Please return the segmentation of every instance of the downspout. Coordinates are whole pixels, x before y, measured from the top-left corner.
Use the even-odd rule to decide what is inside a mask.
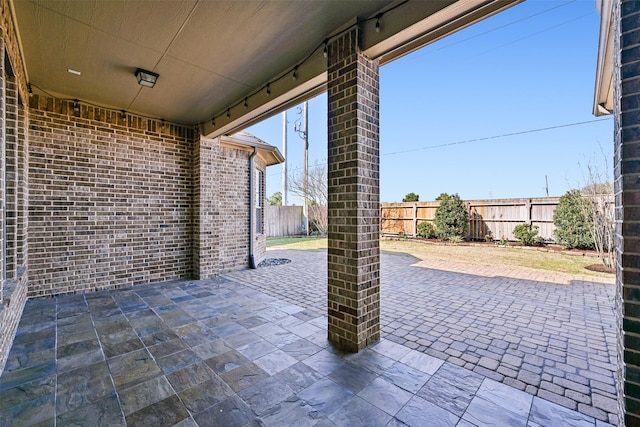
[[[249,266],[252,270],[257,268],[255,261],[255,196],[255,175],[254,171],[255,167],[255,161],[254,159],[258,152],[258,148],[254,146],[254,150],[249,159],[249,190],[250,194],[249,199],[250,199],[249,208],[250,209],[249,216],[249,234],[250,238],[249,253]]]

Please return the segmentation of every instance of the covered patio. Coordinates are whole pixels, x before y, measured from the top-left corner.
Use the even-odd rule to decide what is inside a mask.
[[[379,215],[379,66],[518,3],[510,0],[249,2],[147,2],[0,1],[0,385],[3,424],[99,424],[97,416],[115,424],[207,425],[217,416],[220,425],[287,424],[292,413],[311,424],[341,423],[374,412],[372,423],[421,425],[424,417],[457,425],[483,424],[487,402],[493,402],[490,418],[507,416],[529,425],[547,425],[541,414],[598,425],[617,421],[621,424],[640,425],[638,3],[633,0],[597,2],[602,18],[594,112],[615,115],[617,402],[604,378],[592,417],[568,412],[530,393],[544,367],[526,378],[500,373],[505,378],[491,377],[495,363],[488,353],[463,367],[438,357],[440,327],[425,312],[423,323],[434,331],[418,331],[434,338],[428,346],[394,330],[406,324],[382,323]],[[248,268],[265,256],[260,209],[265,194],[254,172],[258,146],[236,156],[232,167],[219,139],[327,90],[329,124],[329,247],[325,264],[321,259],[326,302],[318,311],[219,276],[233,268]],[[460,389],[470,393],[466,407],[430,402],[423,391],[435,379],[446,382],[453,370],[465,379]],[[478,344],[500,330],[500,324],[478,323]],[[552,381],[579,407],[581,389]],[[244,169],[248,190],[234,188],[233,172]],[[237,219],[239,233],[229,233],[226,219],[242,211]],[[611,364],[610,338],[597,341]],[[505,389],[509,377],[524,383],[524,390]],[[462,359],[482,347],[455,349]],[[411,378],[425,378],[425,384],[406,384],[407,372]],[[239,209],[223,209],[231,196]],[[557,349],[570,365],[567,349]]]
[[[608,426],[617,424],[615,392],[615,335],[612,284],[584,281],[571,276],[571,283],[555,283],[565,278],[550,275],[547,282],[533,271],[521,271],[520,278],[465,274],[422,266],[414,257],[386,254],[382,256],[382,340],[357,354],[341,352],[327,340],[326,295],[321,291],[326,279],[326,251],[269,251],[269,256],[291,259],[288,264],[234,272],[212,280],[167,282],[124,289],[28,301],[0,386],[0,421],[20,425],[85,425],[314,426],[434,426]]]

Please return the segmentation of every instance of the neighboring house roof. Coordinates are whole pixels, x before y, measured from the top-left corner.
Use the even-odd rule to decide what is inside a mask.
[[[613,0],[595,0],[596,8],[601,17],[600,25],[596,75],[593,114],[597,116],[601,116],[611,114],[614,108],[613,101],[613,72],[614,60],[613,56],[614,48],[614,37]]]
[[[279,164],[285,161],[283,156],[277,147],[271,145],[249,133],[242,131],[229,136],[225,135],[220,137],[220,144],[228,147],[244,149],[249,149],[258,148],[258,155],[265,163],[268,166]]]

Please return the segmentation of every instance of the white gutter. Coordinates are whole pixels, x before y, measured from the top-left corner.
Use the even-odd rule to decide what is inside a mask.
[[[596,74],[594,94],[593,113],[596,117],[611,114],[614,108],[613,101],[613,59],[614,47],[613,20],[613,4],[612,0],[596,0],[595,5],[600,17],[600,24],[598,48]]]
[[[249,159],[249,197],[250,201],[249,206],[250,211],[249,214],[249,234],[250,238],[249,253],[249,266],[252,270],[257,268],[255,261],[255,224],[256,220],[255,215],[255,201],[254,197],[255,191],[255,176],[254,172],[255,166],[255,157],[258,153],[258,148],[254,146],[254,150]]]

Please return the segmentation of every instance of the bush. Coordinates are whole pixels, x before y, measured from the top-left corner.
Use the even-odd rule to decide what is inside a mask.
[[[528,246],[532,246],[536,244],[540,244],[542,240],[540,237],[537,237],[539,230],[539,226],[530,224],[523,223],[516,226],[513,231],[514,237],[522,242],[523,245]]]
[[[588,201],[581,196],[579,190],[571,190],[561,197],[553,216],[554,225],[557,227],[554,232],[557,242],[566,248],[589,249],[593,248],[594,244],[593,238],[591,232],[591,225],[589,220],[585,215],[589,208],[587,205]]]
[[[453,237],[464,239],[467,235],[469,231],[469,214],[466,205],[463,203],[458,194],[450,195],[443,193],[440,197],[441,202],[435,213],[434,222],[437,238],[449,240]]]
[[[424,221],[419,223],[418,224],[417,229],[417,233],[419,237],[428,238],[428,239],[436,237],[435,236],[435,230],[433,225],[429,222]]]

